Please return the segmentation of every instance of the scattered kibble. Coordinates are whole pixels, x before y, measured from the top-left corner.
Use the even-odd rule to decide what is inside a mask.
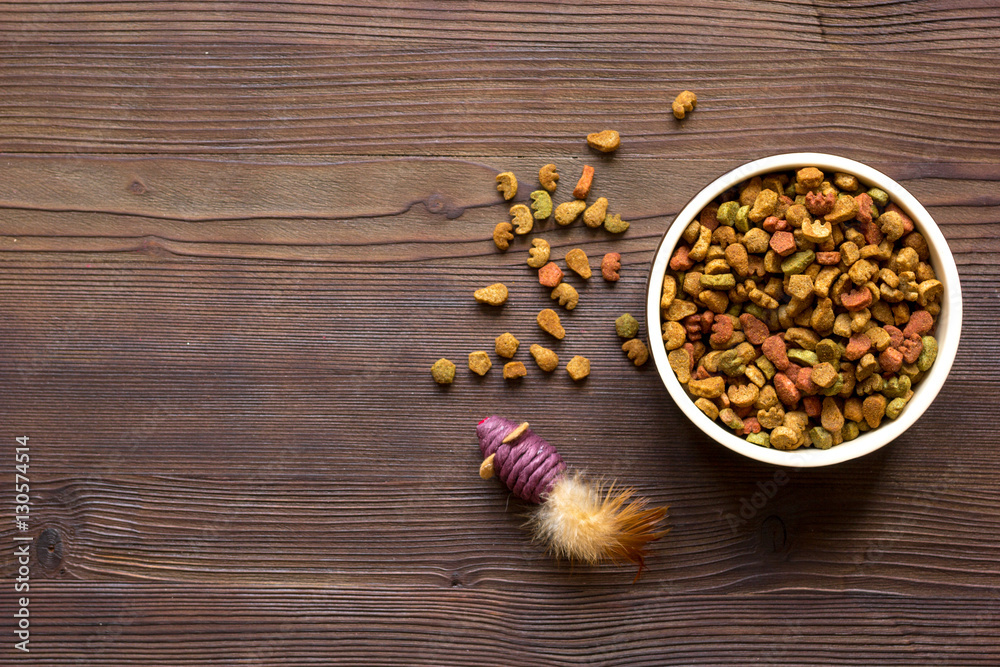
[[[529,195],[532,202],[531,207],[535,220],[546,220],[552,213],[553,207],[550,195],[546,190],[536,190]]]
[[[600,228],[606,217],[609,203],[606,197],[599,197],[592,205],[585,209],[583,216],[584,223],[587,227],[594,228]]]
[[[648,359],[648,350],[643,341],[637,338],[633,338],[622,344],[622,350],[626,352],[629,359],[633,360],[635,366],[642,366]]]
[[[531,210],[526,206],[522,204],[518,204],[511,207],[509,211],[512,218],[512,224],[514,231],[517,235],[523,235],[529,233],[533,228],[533,218]]]
[[[567,364],[566,369],[570,376],[574,381],[578,381],[590,375],[590,361],[585,357],[577,355],[572,358]]]
[[[576,248],[567,252],[565,259],[567,266],[572,270],[585,279],[589,279],[592,274],[589,263],[589,259],[586,254],[582,249]]]
[[[559,175],[555,164],[547,164],[539,169],[539,181],[543,188],[550,193],[556,190],[559,178]]]
[[[549,243],[545,240],[540,238],[536,238],[532,240],[532,246],[529,250],[529,257],[527,261],[528,266],[537,269],[542,267],[549,261],[551,249]]]
[[[594,168],[588,164],[583,167],[582,175],[573,191],[574,198],[578,200],[585,200],[590,192],[594,175]]]
[[[695,93],[686,90],[677,95],[672,104],[672,112],[676,119],[684,119],[686,114],[692,111],[697,105],[697,97]]]
[[[542,330],[558,339],[565,339],[566,332],[562,325],[558,315],[553,309],[543,309],[537,315],[536,320],[539,326]]]
[[[558,300],[559,305],[564,307],[568,310],[572,310],[578,305],[579,299],[579,295],[576,289],[567,283],[563,282],[556,286],[551,293],[550,298]]]
[[[495,338],[495,350],[498,355],[505,358],[511,358],[515,355],[519,345],[519,341],[510,332],[506,332]]]
[[[621,220],[620,214],[606,214],[603,224],[605,229],[609,232],[616,234],[624,233],[629,227],[629,223]]]
[[[615,327],[617,335],[622,338],[627,339],[633,338],[638,334],[639,328],[638,322],[630,313],[625,313],[617,318],[615,322]]]
[[[620,136],[618,132],[613,130],[605,130],[600,132],[592,133],[587,135],[587,142],[590,147],[602,152],[614,152],[620,145]]]
[[[474,291],[474,297],[477,302],[494,306],[499,306],[503,304],[507,301],[509,292],[507,287],[501,283],[496,283]]]
[[[527,374],[527,370],[523,363],[519,361],[513,361],[505,364],[503,368],[503,377],[506,379],[516,379],[525,377]]]
[[[502,251],[506,251],[509,247],[509,243],[514,237],[512,233],[513,227],[509,222],[500,222],[495,226],[493,234],[493,240],[497,248]]]
[[[554,217],[557,224],[561,226],[566,226],[572,223],[586,208],[586,203],[581,200],[573,200],[561,204],[556,208]]]
[[[555,287],[561,283],[564,275],[558,265],[553,262],[550,262],[538,269],[538,278],[541,285],[548,287]]]
[[[456,368],[455,364],[446,358],[441,358],[434,363],[431,368],[431,373],[434,380],[440,385],[450,385],[454,380]]]
[[[540,369],[546,372],[550,372],[554,370],[558,367],[559,359],[555,352],[534,343],[529,349],[530,352]]]
[[[483,377],[492,367],[492,363],[488,354],[484,351],[476,351],[469,354],[468,366],[470,370]]]
[[[601,272],[604,279],[609,282],[616,282],[620,279],[621,257],[619,253],[614,252],[605,254],[602,260],[601,265]]]
[[[518,186],[516,176],[510,171],[501,173],[496,178],[497,184],[497,189],[503,196],[504,200],[509,200],[516,196]]]

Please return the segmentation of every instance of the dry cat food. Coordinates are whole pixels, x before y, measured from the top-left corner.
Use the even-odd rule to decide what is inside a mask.
[[[559,177],[556,165],[552,164],[547,164],[540,168],[539,173],[539,181],[543,188],[550,193],[556,190]]]
[[[479,289],[474,292],[474,297],[477,302],[495,306],[503,305],[507,300],[508,296],[508,289],[503,283],[496,283],[489,286]]]
[[[551,198],[548,192],[544,190],[536,190],[529,195],[532,202],[531,207],[535,220],[546,220],[552,213],[552,203]]]
[[[483,351],[476,351],[469,354],[468,366],[470,370],[483,377],[492,367],[492,363],[487,352]]]
[[[616,282],[620,279],[621,257],[619,253],[612,252],[605,255],[601,263],[601,270],[603,278],[609,282]]]
[[[636,337],[626,341],[622,346],[622,350],[627,353],[628,358],[633,360],[635,366],[642,366],[648,359],[648,350],[644,342]]]
[[[590,147],[602,152],[612,152],[620,146],[620,136],[618,132],[613,130],[604,130],[604,131],[593,133],[587,135],[587,142]]]
[[[514,361],[505,364],[503,368],[503,377],[506,379],[516,379],[525,377],[527,374],[526,368],[522,362],[518,361]]]
[[[572,223],[586,208],[586,203],[581,200],[575,200],[562,203],[556,207],[554,218],[557,224],[561,226],[566,226]]]
[[[548,287],[555,287],[561,283],[564,275],[562,271],[555,262],[549,262],[538,270],[538,278],[541,285]]]
[[[510,332],[506,332],[495,338],[495,350],[498,355],[505,358],[511,358],[515,355],[519,345],[519,341]]]
[[[553,309],[544,309],[538,313],[536,320],[542,330],[560,340],[564,338],[566,332],[562,325],[558,315]]]
[[[584,165],[582,175],[573,191],[574,198],[581,200],[585,200],[589,194],[591,188],[594,175],[594,171],[593,167],[589,165]]]
[[[559,359],[557,354],[553,351],[536,344],[532,344],[529,350],[540,369],[546,372],[550,372],[554,370],[558,367]]]
[[[431,373],[433,378],[438,384],[443,385],[451,384],[454,380],[456,368],[455,364],[446,358],[441,358],[434,363],[431,368]]]
[[[566,369],[571,378],[576,382],[590,375],[590,363],[588,359],[582,356],[576,355],[567,364]]]
[[[568,310],[572,310],[578,305],[579,299],[579,295],[576,289],[566,282],[558,284],[555,289],[551,292],[550,297],[558,300],[559,305],[564,307]]]
[[[504,200],[509,200],[516,196],[518,185],[516,177],[511,171],[501,173],[496,176],[497,185],[497,189],[503,196]]]
[[[533,218],[532,211],[526,206],[522,204],[517,204],[510,208],[509,213],[512,218],[511,222],[515,234],[522,235],[529,233],[533,228]]]
[[[662,297],[663,339],[671,368],[702,411],[755,444],[785,450],[803,447],[829,448],[899,416],[937,355],[935,328],[944,289],[931,266],[928,243],[909,218],[881,189],[865,187],[853,174],[826,174],[813,166],[797,170],[754,177],[710,203],[686,229],[672,255]]]
[[[697,97],[695,93],[685,90],[676,97],[672,104],[672,112],[676,119],[684,119],[686,114],[692,111],[697,105]]]
[[[576,248],[566,252],[565,261],[568,267],[583,278],[588,279],[591,277],[592,273],[589,263],[589,259],[586,254],[582,249]]]
[[[619,337],[627,339],[633,338],[638,334],[639,328],[638,322],[630,313],[625,313],[616,319],[615,324],[616,332]]]
[[[509,243],[514,237],[512,233],[513,227],[509,222],[500,222],[495,226],[493,234],[493,240],[497,248],[502,251],[506,251],[509,247]]]

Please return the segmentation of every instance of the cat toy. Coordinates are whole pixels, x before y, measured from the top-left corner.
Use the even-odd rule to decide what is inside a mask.
[[[536,540],[544,544],[556,557],[593,564],[605,561],[619,562],[626,560],[637,564],[642,571],[649,543],[662,537],[667,531],[658,529],[658,524],[666,515],[667,507],[648,507],[646,498],[634,498],[635,489],[590,480],[580,473],[570,473],[555,447],[532,431],[527,422],[519,423],[494,415],[482,420],[476,428],[483,460],[479,475],[485,480],[496,476],[519,498],[537,505],[527,522]]]

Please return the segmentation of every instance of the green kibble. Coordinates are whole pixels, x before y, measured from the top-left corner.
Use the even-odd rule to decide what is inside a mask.
[[[916,362],[918,370],[925,372],[929,370],[934,362],[938,351],[938,345],[935,337],[927,335],[921,338],[923,346],[922,350]]]
[[[911,378],[905,375],[890,378],[886,383],[881,393],[888,398],[893,399],[904,397],[911,388]]]
[[[793,254],[781,262],[780,268],[783,273],[787,275],[791,275],[803,273],[815,259],[815,252],[811,250],[804,250]]]
[[[431,368],[432,377],[439,385],[446,385],[450,384],[454,381],[456,369],[456,364],[445,358],[441,358],[434,363]]]
[[[731,377],[738,377],[744,374],[746,369],[746,364],[734,348],[726,351],[719,357],[718,364],[719,369],[727,375]]]
[[[615,324],[617,335],[622,338],[629,339],[634,338],[637,334],[639,329],[639,325],[636,319],[628,313],[626,313],[616,319]]]
[[[907,402],[905,398],[899,397],[889,402],[885,410],[885,415],[891,419],[896,419],[901,413]]]
[[[847,421],[841,429],[841,434],[845,442],[857,438],[860,433],[858,423],[851,421]]]
[[[844,384],[843,374],[839,373],[833,385],[826,389],[822,389],[820,393],[825,396],[834,396],[838,394],[842,391]]]
[[[742,311],[742,304],[735,303],[731,303],[727,309],[726,314],[727,314],[735,318],[738,318]]]
[[[878,206],[883,207],[887,205],[889,198],[886,192],[877,188],[871,188],[867,193]]]
[[[531,208],[533,211],[533,215],[536,220],[546,220],[552,213],[552,203],[551,198],[548,192],[544,190],[538,190],[531,193],[530,197],[532,201]]]
[[[716,216],[720,224],[731,227],[736,223],[736,215],[739,208],[739,203],[735,201],[729,201],[720,205],[717,211]]]
[[[767,318],[766,312],[763,308],[756,304],[748,301],[743,306],[743,312],[750,314],[759,319],[766,322]]]
[[[772,380],[776,373],[776,369],[772,362],[761,354],[754,362],[754,363],[761,371],[767,379],[768,381]]]
[[[736,230],[741,233],[746,233],[750,228],[748,215],[751,207],[747,205],[739,208],[736,213],[734,226]]]
[[[787,357],[791,360],[801,365],[815,366],[820,363],[817,353],[812,351],[797,348],[787,349]]]
[[[845,349],[842,345],[831,339],[827,338],[818,342],[815,351],[820,362],[828,362],[836,364],[840,359]]]
[[[726,290],[733,289],[736,285],[736,281],[734,275],[730,273],[724,274],[702,275],[700,279],[701,286],[708,289],[717,290]]]
[[[809,430],[809,434],[813,447],[820,449],[829,449],[833,444],[832,434],[822,427],[817,426]]]
[[[770,435],[766,432],[760,432],[758,433],[751,433],[746,436],[746,440],[751,443],[766,448],[770,448]]]
[[[719,413],[719,418],[726,426],[733,430],[737,430],[743,428],[743,420],[739,418],[731,408],[724,408]]]

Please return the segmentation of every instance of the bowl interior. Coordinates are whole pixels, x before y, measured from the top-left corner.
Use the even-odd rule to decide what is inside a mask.
[[[791,153],[762,158],[740,166],[718,178],[703,189],[682,209],[664,235],[653,259],[647,289],[647,326],[651,352],[659,373],[673,400],[702,431],[725,446],[750,458],[773,464],[800,467],[825,466],[856,458],[875,450],[899,436],[926,410],[942,387],[953,363],[958,347],[962,314],[961,293],[957,269],[953,256],[943,235],[925,208],[905,189],[886,175],[866,165],[840,156],[818,153]],[[699,215],[701,210],[723,192],[749,178],[771,172],[793,170],[812,165],[825,172],[840,171],[854,174],[867,186],[881,188],[913,220],[917,230],[924,235],[930,248],[931,264],[945,288],[937,326],[938,354],[933,367],[914,388],[914,395],[897,420],[885,419],[878,428],[826,450],[808,448],[792,451],[769,449],[750,443],[711,420],[698,409],[670,368],[661,336],[660,296],[669,260],[686,226]]]

